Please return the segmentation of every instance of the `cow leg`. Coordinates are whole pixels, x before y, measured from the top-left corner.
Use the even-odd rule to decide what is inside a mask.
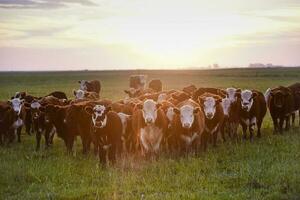
[[[295,122],[296,115],[294,111],[291,115],[292,119],[292,126],[294,126]]]
[[[17,134],[19,144],[21,141],[21,135],[22,127],[20,127],[17,129]]]
[[[36,150],[37,152],[40,148],[41,134],[41,132],[37,130],[36,133]]]
[[[290,115],[287,115],[285,119],[286,120],[285,129],[287,132],[289,130],[290,126]]]
[[[246,140],[247,138],[247,125],[246,124],[242,124],[243,135],[243,139]]]
[[[67,149],[68,153],[72,153],[73,146],[74,142],[74,138],[75,140],[74,136],[72,136],[68,138],[67,141]]]
[[[283,133],[283,129],[284,117],[280,117],[279,122],[279,131],[281,135]]]
[[[272,119],[274,128],[273,133],[276,134],[278,130],[279,126],[278,128],[278,121],[277,117],[273,116],[272,115]]]
[[[224,124],[220,127],[220,131],[222,136],[223,142],[226,142],[225,133],[225,126],[228,126]],[[228,130],[227,129],[227,131],[228,131]]]
[[[106,152],[103,148],[103,145],[100,145],[99,148],[99,159],[101,164],[106,164]]]
[[[212,134],[212,142],[214,147],[218,146],[217,145],[217,138],[219,131],[218,130],[216,131]]]
[[[261,130],[262,120],[257,120],[257,137],[260,138],[261,136]]]
[[[207,133],[202,133],[201,138],[201,142],[202,150],[205,152],[207,149],[207,141],[208,143],[207,139],[208,141]]]
[[[110,162],[114,164],[116,161],[116,145],[112,145],[108,150],[108,157]]]

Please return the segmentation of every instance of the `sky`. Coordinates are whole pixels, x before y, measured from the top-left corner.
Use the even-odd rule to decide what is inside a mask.
[[[0,70],[4,71],[19,70],[76,70],[88,69],[95,70],[120,69],[173,69],[196,68],[204,67],[216,63],[223,67],[244,67],[252,63],[272,63],[277,65],[294,66],[300,66],[300,0],[198,0],[73,0],[0,0]]]

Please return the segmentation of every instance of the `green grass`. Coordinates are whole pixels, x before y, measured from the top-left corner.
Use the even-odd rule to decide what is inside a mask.
[[[53,148],[47,150],[42,149],[38,152],[34,152],[35,142],[34,136],[22,135],[22,144],[15,143],[9,147],[0,147],[0,199],[300,199],[300,136],[298,126],[283,135],[273,135],[271,121],[269,115],[265,119],[262,132],[263,137],[250,142],[233,142],[229,141],[223,144],[220,142],[217,148],[210,147],[208,151],[197,157],[192,155],[182,158],[176,158],[164,155],[157,161],[148,161],[131,157],[120,159],[116,165],[104,169],[99,166],[97,158],[93,155],[85,156],[81,154],[80,140],[77,141],[76,150],[73,156],[67,155],[62,141],[56,138]],[[117,100],[124,97],[123,89],[128,88],[128,78],[130,74],[145,73],[150,78],[161,78],[166,89],[174,88],[178,89],[192,83],[199,87],[200,86],[255,88],[264,91],[269,87],[280,85],[287,85],[300,80],[300,68],[280,69],[240,69],[193,71],[144,71],[70,72],[0,73],[0,99],[6,100],[17,91],[26,91],[37,96],[44,95],[54,90],[65,91],[70,97],[73,89],[78,88],[77,81],[81,79],[100,79],[103,87],[103,97]]]

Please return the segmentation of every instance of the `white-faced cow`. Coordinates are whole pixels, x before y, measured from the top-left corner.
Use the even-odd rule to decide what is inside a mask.
[[[18,138],[18,142],[21,142],[21,134],[22,126],[24,125],[24,121],[26,117],[26,111],[24,106],[24,99],[14,98],[10,100],[9,101],[15,113],[15,118],[14,122],[12,126],[13,133],[11,134],[16,135],[17,133]]]
[[[150,156],[154,154],[157,155],[160,149],[162,140],[167,129],[167,120],[165,115],[162,109],[160,109],[160,104],[157,104],[153,99],[146,99],[142,104],[138,104],[135,109],[133,113],[132,120],[132,126],[135,134],[137,138],[137,144],[139,144],[142,149],[142,154],[146,156]]]
[[[101,89],[101,85],[100,81],[96,80],[89,81],[85,80],[80,80],[82,81],[78,81],[80,85],[80,89],[84,91],[90,92],[94,92],[98,94],[100,93]]]
[[[260,92],[255,90],[244,90],[240,93],[237,93],[238,99],[237,101],[240,103],[240,123],[243,129],[243,135],[244,139],[247,139],[247,135],[246,133],[248,128],[249,128],[250,136],[251,141],[253,139],[253,135],[255,124],[257,127],[257,137],[261,137],[261,126],[267,109],[264,95]]]
[[[179,149],[181,153],[192,150],[196,151],[199,146],[201,137],[205,127],[204,116],[202,109],[201,109],[199,104],[194,101],[190,99],[187,100],[182,102],[177,105],[177,107],[172,110],[177,114],[174,117],[173,121],[174,125],[172,125],[174,128],[176,139],[177,144],[175,144]]]
[[[94,107],[88,106],[85,107],[85,111],[91,116],[91,122],[90,127],[91,133],[93,138],[97,140],[96,144],[98,145],[100,162],[104,164],[106,163],[106,155],[108,154],[109,161],[114,162],[116,161],[117,153],[120,153],[122,145],[122,139],[121,141],[122,133],[122,122],[119,116],[116,112],[112,111],[110,106],[100,105],[95,105]]]
[[[223,126],[224,114],[223,109],[221,105],[222,100],[220,96],[208,93],[206,93],[199,97],[199,101],[202,108],[203,108],[205,119],[205,129],[203,135],[203,149],[206,150],[207,144],[207,140],[212,137],[213,145],[216,146],[217,138],[217,137],[221,130],[224,131],[220,128]],[[223,140],[225,140],[224,133],[225,132],[220,133],[222,134]]]

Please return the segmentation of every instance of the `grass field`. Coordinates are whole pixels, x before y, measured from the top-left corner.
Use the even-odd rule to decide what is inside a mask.
[[[115,165],[104,169],[99,166],[97,158],[93,155],[85,156],[81,155],[81,147],[78,139],[76,151],[73,156],[67,155],[62,141],[56,138],[53,148],[35,152],[35,137],[22,134],[22,144],[14,143],[11,147],[7,148],[0,147],[0,199],[239,199],[300,199],[300,136],[297,118],[297,126],[283,135],[272,135],[272,122],[268,114],[263,124],[262,139],[255,139],[253,143],[229,141],[223,144],[220,142],[217,148],[210,147],[208,151],[197,157],[174,158],[164,155],[157,161],[136,160],[132,158],[122,159]],[[102,81],[102,97],[116,100],[124,97],[123,90],[127,88],[129,75],[142,73],[148,75],[148,79],[157,78],[161,79],[165,89],[179,89],[189,84],[200,86],[253,88],[264,91],[269,87],[280,85],[286,85],[300,81],[300,68],[279,68],[275,69],[239,69],[188,71],[119,71],[91,72],[48,72],[0,73],[0,100],[6,100],[17,91],[26,91],[33,95],[41,96],[56,90],[65,91],[71,98],[72,90],[78,88],[77,81],[81,79],[97,79]]]

